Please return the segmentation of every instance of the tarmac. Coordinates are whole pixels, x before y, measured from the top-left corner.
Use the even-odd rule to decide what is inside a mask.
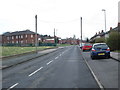
[[[60,48],[63,48],[61,47],[57,48],[49,49],[45,50],[36,52],[38,53],[34,52],[22,55],[15,55],[12,57],[6,57],[8,58],[5,57],[0,60],[0,61],[2,64],[0,67],[0,69],[3,69],[11,67],[15,65],[23,63],[36,58],[40,57],[55,51]],[[115,60],[120,61],[119,54],[120,56],[120,53],[115,52],[111,52],[111,58],[113,58]]]

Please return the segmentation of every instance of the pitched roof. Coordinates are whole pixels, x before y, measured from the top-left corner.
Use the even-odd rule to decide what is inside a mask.
[[[18,35],[31,34],[35,34],[35,32],[28,30],[23,30],[25,31],[21,31],[11,32],[7,32],[1,35],[8,36]]]

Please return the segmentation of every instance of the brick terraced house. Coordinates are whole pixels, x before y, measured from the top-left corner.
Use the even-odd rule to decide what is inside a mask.
[[[11,45],[24,46],[34,46],[35,44],[35,32],[33,32],[29,30],[25,30],[23,31],[9,32],[7,32],[3,34],[2,35],[2,45],[6,45],[10,46]],[[37,39],[39,40],[40,39],[40,35],[38,33],[37,35]]]

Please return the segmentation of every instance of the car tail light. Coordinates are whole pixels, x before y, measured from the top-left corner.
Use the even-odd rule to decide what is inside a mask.
[[[107,47],[107,51],[110,51],[109,47],[108,49]]]
[[[97,51],[94,49],[92,49],[92,51]]]

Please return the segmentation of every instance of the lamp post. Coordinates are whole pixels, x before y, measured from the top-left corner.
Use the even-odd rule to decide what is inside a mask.
[[[105,23],[105,33],[106,31],[106,10],[104,9],[101,10],[104,11],[104,15]]]
[[[107,10],[103,9],[102,10],[104,13],[105,25],[105,34],[106,32],[106,11]],[[105,39],[106,41],[106,36]]]

